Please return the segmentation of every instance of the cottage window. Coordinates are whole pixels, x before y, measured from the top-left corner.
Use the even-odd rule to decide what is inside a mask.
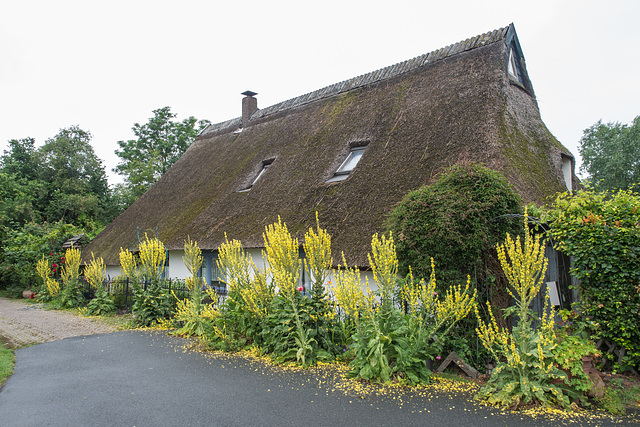
[[[262,176],[271,165],[273,163],[274,159],[271,159],[263,161],[262,167],[261,169],[252,181],[248,187],[244,188],[238,191],[242,192],[249,191],[256,183]]]
[[[347,157],[340,166],[337,170],[332,178],[326,182],[331,182],[340,181],[346,179],[351,172],[356,166],[362,157],[366,147],[353,147]]]
[[[270,166],[270,164],[263,164],[263,166],[262,168],[256,177],[251,184],[251,186],[255,185],[255,184],[266,171]]]
[[[198,273],[198,277],[202,278],[205,286],[211,288],[217,292],[222,293],[226,292],[226,284],[219,279],[222,275],[217,265],[217,261],[218,257],[217,252],[211,253],[204,252],[206,253],[202,253],[202,265]]]
[[[520,74],[518,70],[518,66],[516,56],[514,53],[514,48],[510,49],[509,60],[508,71],[510,75],[516,79],[516,80],[521,81],[520,77],[519,76]]]

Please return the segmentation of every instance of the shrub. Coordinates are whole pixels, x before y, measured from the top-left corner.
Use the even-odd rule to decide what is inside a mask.
[[[580,299],[573,307],[578,321],[592,326],[593,338],[604,338],[612,341],[625,352],[619,363],[616,359],[614,367],[619,370],[633,368],[640,369],[640,330],[638,326],[640,311],[640,196],[629,191],[620,191],[616,193],[600,193],[587,189],[573,194],[565,193],[559,196],[544,218],[549,223],[556,248],[575,258],[572,273],[579,281],[578,287]]]
[[[60,249],[65,241],[72,236],[86,232],[73,225],[61,222],[40,224],[28,223],[18,229],[7,230],[2,242],[0,257],[0,289],[14,287],[19,288],[19,293],[34,286],[38,281],[36,265],[43,255],[52,267],[51,272],[53,277],[59,277],[61,260],[64,256]]]
[[[518,234],[520,225],[513,221],[491,221],[500,215],[521,213],[522,200],[502,175],[478,164],[457,164],[441,173],[433,183],[408,193],[392,213],[387,225],[396,237],[396,248],[399,260],[399,273],[405,277],[412,265],[414,277],[429,280],[432,257],[441,272],[439,278],[464,282],[467,275],[473,272],[473,267],[478,260],[486,260],[493,247],[502,240],[507,232]]]

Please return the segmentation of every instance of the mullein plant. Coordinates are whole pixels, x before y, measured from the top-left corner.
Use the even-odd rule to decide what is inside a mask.
[[[298,240],[293,238],[286,227],[278,217],[278,222],[266,227],[264,235],[265,247],[264,256],[267,262],[267,273],[279,291],[274,299],[273,309],[267,319],[263,334],[266,349],[272,354],[272,358],[277,362],[295,361],[303,366],[308,366],[316,362],[318,355],[318,343],[315,337],[315,331],[308,326],[312,323],[312,308],[307,297],[302,294],[306,291],[299,283],[302,267],[302,261],[300,260]],[[322,356],[326,356],[323,351]]]
[[[318,352],[324,353],[325,358],[332,358],[331,354],[337,354],[340,347],[336,343],[335,328],[335,307],[328,294],[326,285],[333,263],[331,248],[331,235],[325,230],[320,227],[318,215],[316,211],[316,229],[310,228],[305,235],[303,247],[305,255],[304,264],[311,283],[310,296],[310,312],[311,322],[309,326],[313,331],[315,340],[318,345]],[[344,340],[341,336],[340,342]]]
[[[219,249],[218,266],[228,289],[228,295],[219,311],[220,315],[213,323],[213,331],[210,335],[212,346],[225,349],[235,349],[247,345],[251,345],[268,354],[277,362],[295,362],[307,367],[319,360],[331,360],[338,349],[331,339],[333,328],[330,323],[334,317],[333,305],[329,300],[324,286],[331,264],[330,235],[318,226],[307,233],[304,246],[306,254],[305,266],[310,273],[313,285],[310,290],[305,290],[299,282],[303,263],[300,258],[298,241],[292,237],[284,223],[279,219],[277,223],[267,226],[264,233],[265,249],[262,254],[266,268],[258,269],[238,241],[226,241]]]
[[[92,258],[88,265],[85,268],[84,275],[91,288],[94,290],[94,298],[89,301],[85,313],[88,315],[101,315],[114,313],[116,309],[113,299],[104,287],[105,264],[102,258],[96,258],[92,252]]]
[[[152,239],[145,235],[145,240],[139,244],[139,263],[130,251],[121,249],[120,256],[121,267],[125,276],[131,280],[134,297],[134,302],[132,309],[134,315],[133,326],[144,327],[152,326],[172,317],[174,312],[174,305],[172,296],[162,290],[160,280],[163,274],[167,255],[166,249],[161,241],[156,238]],[[142,278],[148,282],[148,286],[142,287],[139,283]]]
[[[340,268],[337,273],[334,293],[342,310],[354,326],[352,350],[354,358],[350,363],[351,369],[349,376],[375,381],[388,382],[395,379],[408,382],[417,383],[429,381],[431,373],[427,366],[427,360],[433,357],[450,328],[469,313],[476,304],[476,293],[469,290],[469,281],[463,290],[460,286],[451,288],[443,299],[437,299],[435,277],[432,269],[431,281],[416,284],[411,277],[400,290],[397,275],[398,262],[393,237],[375,234],[372,240],[372,253],[368,257],[378,289],[375,293],[369,289],[369,284],[365,282],[365,291],[361,291],[360,275],[357,268]],[[399,292],[407,300],[408,312],[404,313],[394,302],[393,296]]]
[[[174,316],[175,321],[181,322],[181,327],[175,331],[176,334],[186,336],[194,336],[202,337],[207,331],[208,327],[217,316],[217,313],[213,304],[206,304],[204,301],[208,294],[202,292],[203,281],[199,274],[203,262],[201,251],[197,243],[188,238],[184,245],[184,252],[183,261],[190,275],[186,280],[186,284],[189,290],[189,298],[183,299],[179,299],[174,293],[173,295],[177,302],[176,312]]]
[[[51,267],[48,260],[43,255],[36,265],[36,270],[38,275],[42,281],[42,284],[39,288],[39,292],[36,294],[39,300],[46,303],[51,301],[59,296],[60,288],[58,281],[51,277]]]
[[[225,243],[219,247],[217,264],[221,275],[220,279],[226,283],[227,291],[227,297],[217,309],[218,315],[212,325],[213,330],[208,336],[210,345],[218,349],[235,351],[248,344],[260,346],[262,338],[261,334],[266,317],[270,311],[275,294],[275,288],[273,284],[267,281],[265,270],[258,269],[252,260],[251,256],[245,252],[240,241],[236,240],[229,241],[225,234]]]
[[[65,251],[65,263],[62,267],[61,275],[62,289],[60,292],[60,304],[62,308],[77,308],[84,304],[85,301],[79,281],[79,271],[81,259],[81,251],[72,247]]]
[[[544,282],[547,260],[544,255],[544,245],[541,239],[535,236],[527,227],[527,215],[525,211],[525,235],[523,243],[519,236],[515,241],[508,234],[504,243],[497,246],[498,256],[509,285],[508,292],[516,303],[504,311],[505,317],[512,314],[517,316],[517,324],[511,331],[499,327],[490,304],[486,303],[491,320],[485,322],[476,308],[478,323],[477,333],[483,345],[493,356],[497,363],[486,386],[478,393],[477,398],[492,405],[515,409],[521,406],[534,403],[546,406],[561,406],[569,410],[572,399],[583,397],[584,383],[572,384],[566,373],[561,370],[554,354],[558,342],[554,326],[553,312],[550,307],[548,289],[545,294],[545,303],[541,319],[530,308],[534,299],[539,293]]]

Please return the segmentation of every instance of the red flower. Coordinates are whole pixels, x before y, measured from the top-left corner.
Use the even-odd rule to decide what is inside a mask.
[[[54,268],[56,268],[58,265],[55,263],[53,263],[52,266]]]
[[[303,286],[300,286],[296,289],[300,292],[303,292],[304,289]]]
[[[30,299],[34,299],[34,295],[33,292],[30,296]]]
[[[53,256],[53,253],[50,253],[50,256]]]

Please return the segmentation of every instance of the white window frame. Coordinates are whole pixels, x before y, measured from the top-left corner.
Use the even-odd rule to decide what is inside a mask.
[[[348,155],[335,172],[333,177],[326,182],[334,182],[338,181],[345,180],[354,169],[362,158],[363,155],[366,148],[366,146],[352,147]]]

